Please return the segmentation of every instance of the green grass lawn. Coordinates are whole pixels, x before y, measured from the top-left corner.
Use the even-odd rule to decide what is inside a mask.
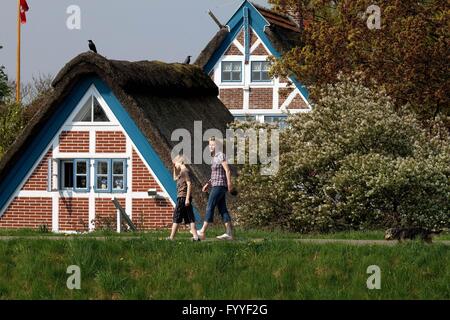
[[[318,233],[310,233],[306,234],[289,232],[278,230],[262,230],[244,229],[236,228],[235,233],[237,239],[247,240],[256,239],[345,239],[368,240],[384,240],[384,231],[379,230],[365,231],[351,231],[331,233],[322,234]],[[127,232],[119,234],[111,231],[98,231],[90,233],[78,235],[67,235],[70,237],[84,237],[107,236],[119,237],[123,236],[127,237],[132,236],[136,236],[156,239],[168,236],[169,230],[159,230],[159,231],[128,233]],[[62,234],[50,233],[42,233],[35,230],[27,229],[0,229],[0,236],[62,236]],[[212,227],[207,235],[213,237],[223,233],[223,228],[219,227]],[[450,233],[446,232],[434,237],[435,240],[450,240]],[[181,238],[191,237],[188,233],[180,234]]]
[[[188,241],[189,233],[182,233],[177,241],[171,242],[159,239],[167,236],[167,231],[139,235],[138,239],[123,241],[112,235],[104,242],[81,237],[68,241],[18,239],[9,241],[0,241],[0,299],[450,299],[450,247],[439,243],[428,245],[416,241],[394,246],[356,246],[340,244],[306,244],[293,241],[276,241],[282,234],[257,231],[236,231],[240,239],[266,238],[266,241],[207,242],[193,243]],[[69,265],[78,265],[81,269],[81,290],[69,290],[66,286],[67,277],[66,270]],[[378,265],[381,269],[381,290],[367,290],[366,281],[369,276],[366,272],[369,265]],[[285,236],[299,239],[298,234]],[[221,230],[213,230],[212,235],[219,234]],[[370,238],[377,234],[366,234]]]

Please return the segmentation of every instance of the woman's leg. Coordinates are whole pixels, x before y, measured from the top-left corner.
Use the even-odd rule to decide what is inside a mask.
[[[212,223],[214,218],[214,210],[217,204],[218,197],[220,194],[220,188],[216,187],[212,187],[211,191],[209,195],[208,202],[206,210],[205,219],[204,223],[201,229],[198,233],[200,234],[203,239],[204,239],[204,235],[210,223]]]
[[[231,217],[228,211],[226,204],[226,193],[227,191],[224,187],[221,194],[221,196],[218,200],[217,204],[219,212],[225,225],[226,230],[226,234],[230,236],[231,237],[233,237],[233,233],[232,226]]]
[[[169,238],[173,240],[177,232],[179,224],[177,223],[173,223],[170,236]]]

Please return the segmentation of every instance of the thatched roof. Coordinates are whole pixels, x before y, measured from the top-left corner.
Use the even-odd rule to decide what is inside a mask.
[[[275,48],[281,55],[288,51],[297,46],[301,46],[301,31],[296,23],[290,16],[279,13],[256,4],[252,3],[253,5],[266,20],[270,23],[269,27],[265,29],[265,32]],[[217,51],[228,34],[228,30],[225,26],[215,35],[200,54],[198,58],[196,59],[195,64],[203,68],[205,67],[216,51]]]
[[[108,60],[102,56],[88,51],[78,56],[68,63],[58,74],[52,84],[54,88],[53,92],[50,96],[40,99],[30,107],[37,112],[19,137],[0,162],[0,184],[25,148],[33,143],[33,139],[53,113],[57,112],[59,107],[76,85],[87,76],[96,75],[110,87],[114,94],[156,151],[169,171],[172,167],[170,152],[176,143],[171,141],[172,131],[178,128],[185,128],[193,135],[194,121],[202,121],[203,130],[215,128],[225,132],[227,123],[232,122],[233,117],[228,110],[217,97],[218,89],[211,79],[197,66],[181,64],[168,64],[156,61],[143,61],[135,62]],[[209,179],[210,169],[208,165],[190,165],[194,180],[194,201],[200,210],[204,209],[205,199],[201,192],[201,185]]]

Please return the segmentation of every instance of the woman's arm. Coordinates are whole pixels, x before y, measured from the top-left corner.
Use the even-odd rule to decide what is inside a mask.
[[[187,194],[185,202],[185,205],[188,206],[190,205],[191,191],[191,185],[192,185],[190,180],[186,180],[187,188]]]
[[[233,188],[232,184],[231,175],[231,171],[228,164],[226,160],[222,162],[222,165],[225,171],[226,175],[227,183],[228,187],[228,191],[231,192]]]

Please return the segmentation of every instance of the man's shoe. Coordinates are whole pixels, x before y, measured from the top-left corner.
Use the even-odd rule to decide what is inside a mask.
[[[202,240],[200,238],[194,239],[196,238],[192,238],[192,241],[195,242],[199,242]]]

